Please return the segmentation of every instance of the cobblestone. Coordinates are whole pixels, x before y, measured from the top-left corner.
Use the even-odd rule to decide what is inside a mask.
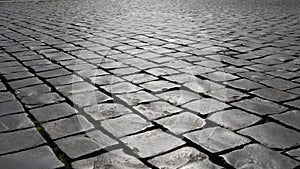
[[[5,0],[0,3],[0,168],[78,168],[82,169],[119,168],[278,168],[295,169],[300,167],[299,148],[300,72],[299,45],[299,15],[300,3],[296,0],[276,0],[252,1],[228,0],[219,1],[213,0],[136,0],[128,1],[80,0],[76,1],[66,0],[57,1],[49,0]]]

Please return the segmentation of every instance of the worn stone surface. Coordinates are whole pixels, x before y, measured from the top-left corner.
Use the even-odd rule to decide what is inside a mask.
[[[152,156],[157,155],[181,145],[185,143],[182,140],[171,135],[167,134],[161,130],[152,130],[139,134],[122,138],[121,141],[123,142],[130,147],[133,151],[135,153],[141,157],[143,158]]]
[[[26,106],[30,108],[37,107],[42,106],[40,105],[45,105],[55,103],[57,103],[61,101],[64,101],[65,99],[57,94],[58,93],[44,93],[46,94],[42,94],[33,96],[24,97],[22,100],[26,105]]]
[[[251,137],[270,148],[278,148],[283,149],[292,147],[296,146],[300,144],[300,134],[297,132],[272,122],[268,122],[263,124],[247,128],[239,131],[239,133],[250,136]]]
[[[282,155],[279,153],[273,150],[267,148],[258,144],[251,144],[246,146],[243,149],[234,151],[224,155],[225,160],[230,164],[236,168],[255,168],[260,169],[271,168],[276,169],[289,168],[293,168],[300,164],[298,162],[287,157]]]
[[[280,114],[272,115],[271,117],[275,119],[280,121],[281,122],[296,128],[299,129],[300,129],[300,125],[299,121],[300,117],[300,111],[296,110],[292,111],[290,111]]]
[[[120,117],[112,119],[109,119],[101,122],[101,126],[111,133],[116,137],[121,137],[134,133],[138,132],[152,126],[150,122],[148,122],[144,119],[141,117],[135,114],[127,114]]]
[[[118,97],[129,105],[132,106],[137,105],[144,102],[152,102],[156,100],[158,100],[159,99],[155,96],[147,92],[143,91],[140,91],[132,93],[128,93],[121,95],[117,95],[117,97]]]
[[[217,111],[222,110],[226,108],[230,107],[230,106],[226,104],[213,99],[208,99],[205,98],[191,102],[188,103],[183,105],[182,107],[201,114],[208,114]]]
[[[141,88],[133,84],[126,82],[120,82],[120,83],[108,85],[106,86],[102,86],[102,88],[106,90],[108,92],[116,94],[121,93],[126,93],[135,92],[141,90]]]
[[[65,167],[63,163],[57,159],[55,155],[49,146],[43,146],[41,147],[40,147],[28,150],[2,156],[0,156],[0,166],[1,168],[10,169],[22,168],[39,169],[43,168],[44,169],[52,169],[61,167]]]
[[[22,114],[7,115],[9,116],[0,117],[0,132],[9,131],[20,129],[28,128],[30,127],[34,127],[34,125],[29,118],[25,113],[20,113]]]
[[[237,134],[229,130],[219,127],[215,127],[211,128],[208,128],[201,130],[185,134],[184,137],[199,145],[209,151],[213,153],[219,152],[225,150],[248,143],[251,141],[247,138]]]
[[[221,168],[221,167],[214,164],[209,160],[207,155],[193,148],[189,147],[185,147],[178,150],[171,152],[167,154],[156,157],[148,161],[150,162],[150,163],[159,168],[169,169],[178,168],[212,168],[216,169]]]
[[[188,112],[184,112],[177,115],[174,115],[169,117],[163,118],[159,120],[156,120],[156,122],[162,125],[172,132],[176,134],[180,134],[203,127],[205,124],[205,120],[192,113]]]
[[[222,126],[230,129],[233,130],[241,129],[254,124],[260,120],[261,120],[261,118],[243,111],[236,109],[232,109],[230,110],[222,111],[215,113],[206,118]]]
[[[75,169],[84,169],[99,168],[103,168],[112,167],[116,169],[129,169],[136,168],[143,169],[147,169],[148,167],[146,166],[140,161],[134,157],[126,154],[121,150],[115,150],[107,153],[105,153],[95,157],[74,162],[73,164],[72,162],[72,167]]]
[[[8,102],[0,103],[0,111],[1,109],[0,113],[1,117],[3,115],[7,115],[9,114],[23,112],[24,110],[21,104],[19,103],[21,102],[15,101],[12,101]]]
[[[142,84],[140,86],[146,89],[152,91],[150,92],[155,92],[166,91],[166,90],[178,87],[180,86],[171,82],[159,80],[160,81],[153,81]]]
[[[89,122],[82,116],[81,115],[77,115],[70,118],[61,119],[56,121],[55,121],[42,124],[42,125],[45,129],[45,131],[49,134],[52,139],[56,139],[70,135],[86,131],[93,128],[93,125]]]
[[[71,95],[70,97],[69,95],[70,101],[71,99],[73,103],[79,107],[83,108],[84,107],[90,106],[105,102],[110,101],[111,101],[114,99],[109,96],[99,91],[96,91],[92,92],[85,92]]]
[[[173,104],[174,105],[181,105],[193,100],[196,100],[202,98],[200,95],[190,92],[189,92],[185,90],[175,90],[173,91],[165,92],[161,94],[158,94],[157,96]]]
[[[183,110],[179,108],[171,105],[169,103],[165,102],[157,101],[159,102],[154,102],[138,105],[140,106],[134,106],[134,110],[135,109],[138,111],[143,115],[147,117],[147,118],[151,120],[162,117],[182,111]]]
[[[117,144],[117,141],[116,141],[104,134],[100,131],[99,130],[95,130],[95,131],[85,133],[84,135],[78,135],[60,139],[54,142],[64,153],[66,153],[69,158],[74,159],[94,152],[105,148],[112,145]]]
[[[17,151],[21,150],[35,147],[40,145],[46,143],[46,142],[42,136],[40,135],[36,129],[25,129],[27,130],[23,130],[12,132],[6,133],[2,133],[0,139],[1,145],[0,150],[0,154],[3,154]]]
[[[300,159],[300,148],[296,148],[298,149],[291,150],[287,152],[286,153],[298,160]]]

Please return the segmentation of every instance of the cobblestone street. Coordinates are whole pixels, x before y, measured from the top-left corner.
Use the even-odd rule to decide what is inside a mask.
[[[148,168],[161,169],[213,169],[217,168],[258,169],[300,169],[300,0],[294,0],[43,0],[0,0],[0,169],[144,169]]]

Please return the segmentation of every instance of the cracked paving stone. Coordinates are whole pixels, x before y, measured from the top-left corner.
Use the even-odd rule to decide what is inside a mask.
[[[137,92],[132,93],[128,93],[121,95],[117,95],[117,97],[118,97],[129,105],[131,106],[141,104],[139,103],[151,102],[159,99],[155,96],[151,94],[144,91],[139,91]]]
[[[232,87],[248,91],[250,90],[263,88],[264,86],[258,83],[245,79],[240,79],[232,81],[228,82],[226,82],[224,83]]]
[[[288,154],[294,158],[298,160],[300,160],[300,148],[292,150],[291,150],[285,153],[287,153]]]
[[[115,118],[106,120],[101,122],[101,126],[118,138],[121,137],[141,131],[153,126],[152,124],[141,117],[135,114],[128,114]]]
[[[143,158],[154,156],[170,150],[184,144],[184,143],[185,142],[178,138],[166,133],[159,129],[155,130],[153,130],[149,131],[139,134],[122,138],[121,141],[125,143],[129,148],[133,150],[133,152]]]
[[[15,96],[9,92],[0,92],[0,103],[3,102],[11,101],[16,100]]]
[[[247,138],[237,134],[229,130],[219,127],[214,127],[212,128],[208,128],[201,130],[185,134],[184,137],[185,137],[193,142],[198,145],[199,145],[210,152],[214,153],[219,152],[233,148],[250,142],[251,141]]]
[[[157,102],[152,102],[143,104],[136,106],[132,107],[135,109],[143,115],[147,117],[150,120],[156,119],[162,117],[167,116],[171,114],[177,113],[183,110],[170,104],[166,102],[159,101]]]
[[[106,148],[113,145],[118,144],[118,142],[114,140],[100,131],[99,130],[95,130],[95,131],[88,132],[82,135],[78,135],[65,138],[57,140],[55,143],[69,158],[74,159],[81,157],[81,156],[89,154]]]
[[[202,99],[190,102],[181,106],[182,107],[190,110],[201,114],[203,115],[211,113],[217,111],[225,109],[230,107],[230,106],[226,104],[213,99],[204,98]]]
[[[293,168],[300,164],[298,162],[275,151],[257,144],[251,144],[246,146],[243,149],[234,151],[224,155],[222,155],[227,162],[234,167],[238,169],[250,168],[261,169],[271,168],[274,169]]]
[[[157,67],[159,68],[154,68],[146,70],[145,71],[155,76],[160,76],[174,74],[179,73],[179,72],[173,69],[164,67]]]
[[[260,82],[266,85],[277,89],[284,90],[290,89],[292,88],[299,87],[300,85],[300,84],[295,83],[290,81],[279,78],[273,78],[275,79],[264,80]]]
[[[262,88],[264,89],[259,89],[251,92],[251,93],[261,97],[272,101],[279,102],[285,101],[293,99],[297,97],[296,95],[292,94],[282,91],[276,89],[268,88]]]
[[[107,167],[115,169],[134,169],[132,168],[141,169],[149,169],[149,168],[136,158],[132,156],[130,156],[124,153],[124,151],[117,149],[119,150],[114,150],[94,157],[78,161],[72,163],[72,167],[75,169],[106,169]]]
[[[33,96],[30,96],[22,98],[22,102],[27,106],[25,107],[32,108],[48,104],[57,103],[61,101],[64,101],[65,99],[57,94],[58,93],[44,93],[46,94],[41,94]]]
[[[99,76],[90,78],[93,83],[101,86],[104,85],[110,85],[120,82],[124,81],[124,80],[120,78],[113,75],[107,75],[103,76]]]
[[[210,161],[208,156],[205,154],[191,147],[184,147],[180,149],[167,154],[156,157],[148,161],[150,163],[160,169],[167,169],[184,168],[188,168],[193,169],[191,168],[206,169],[220,169],[221,167],[216,165]]]
[[[260,125],[258,125],[240,130],[239,133],[244,134],[242,135],[247,135],[253,138],[259,142],[267,146],[267,147],[274,148],[284,149],[292,147],[297,146],[300,144],[300,135],[299,133],[295,131],[282,126],[278,124],[272,122],[268,122]]]
[[[178,105],[176,106],[184,104],[193,100],[201,99],[202,97],[200,95],[184,90],[175,90],[173,91],[165,92],[161,94],[158,94],[157,96],[171,103],[171,104]]]
[[[154,121],[160,124],[172,132],[176,134],[182,134],[182,133],[197,129],[202,128],[205,124],[205,120],[194,114],[189,112],[184,112],[177,115],[175,115],[168,117],[167,117]]]
[[[161,80],[158,81],[153,81],[142,84],[140,86],[144,88],[153,92],[165,91],[169,89],[180,87],[181,86],[167,81]]]
[[[115,94],[122,93],[129,93],[138,91],[142,89],[142,88],[139,87],[135,85],[128,82],[120,82],[120,83],[108,85],[106,86],[101,86],[101,88],[102,88],[108,92]]]
[[[236,130],[239,129],[244,128],[253,124],[254,124],[260,120],[261,120],[261,118],[250,114],[240,110],[236,109],[231,109],[233,110],[228,110],[215,113],[206,118],[220,125],[221,126],[228,128],[232,130]]]
[[[30,96],[37,95],[50,92],[51,90],[51,88],[44,84],[39,84],[41,85],[36,85],[29,87],[27,87],[15,90],[15,92],[17,95],[17,96],[21,98],[24,97]]]
[[[123,77],[125,79],[129,81],[130,82],[137,84],[143,83],[155,80],[159,79],[158,78],[148,74],[144,73],[139,73],[141,74],[136,74],[130,75]]]
[[[300,109],[300,99],[299,99],[292,101],[284,103],[287,105]]]
[[[69,118],[61,119],[56,121],[45,123],[42,124],[42,125],[47,133],[49,134],[52,139],[56,139],[74,134],[87,131],[88,130],[93,128],[94,127],[87,119],[80,115],[76,115]]]
[[[112,118],[127,114],[131,114],[132,112],[132,111],[121,104],[115,103],[104,103],[100,104],[94,105],[90,107],[84,108],[84,111],[92,117],[93,119],[98,120],[103,120]]]
[[[6,102],[0,103],[0,116],[16,113],[22,112],[24,111],[23,107],[19,101],[8,101],[10,102]]]
[[[283,112],[287,110],[287,108],[283,106],[277,104],[270,101],[265,100],[258,98],[251,98],[253,99],[248,99],[233,103],[230,103],[235,106],[259,115],[277,114]]]
[[[66,95],[71,95],[81,93],[83,92],[94,91],[98,89],[94,86],[86,82],[78,82],[80,83],[68,84],[70,85],[61,86],[57,87],[57,90]]]
[[[49,79],[46,79],[46,81],[47,81],[53,85],[55,86],[59,86],[66,85],[79,82],[84,81],[79,77],[77,76],[72,74],[72,75],[63,76]]]
[[[277,120],[279,120],[279,121],[288,125],[296,128],[300,130],[300,125],[299,121],[300,117],[300,111],[298,110],[293,110],[295,111],[290,111],[280,114],[272,115],[271,117]]]
[[[0,132],[5,132],[14,130],[27,128],[34,127],[34,125],[31,121],[26,114],[22,113],[23,114],[7,115],[9,116],[0,117]]]
[[[14,89],[16,89],[30,86],[33,85],[40,84],[44,83],[42,81],[35,77],[31,77],[33,78],[28,78],[20,80],[17,80],[9,82],[9,85]]]
[[[31,128],[33,129],[29,129],[12,132],[6,133],[2,133],[0,139],[1,144],[0,149],[0,154],[3,154],[21,150],[29,148],[32,148],[46,143],[46,141],[44,139],[35,128]]]
[[[66,103],[58,103],[60,104],[55,104],[30,110],[30,113],[40,122],[44,122],[57,119],[60,118],[77,114],[78,112],[78,111]]]
[[[200,79],[195,81],[189,82],[184,84],[184,86],[198,93],[205,93],[209,91],[217,90],[225,87],[223,86],[218,84],[210,81],[208,80],[200,80]]]
[[[10,169],[15,169],[20,168],[27,169],[42,169],[40,168],[47,169],[53,169],[57,168],[64,167],[64,164],[60,161],[57,158],[49,146],[41,146],[43,147],[39,147],[25,151],[19,152],[17,153],[0,156],[0,166],[1,168]]]
[[[91,106],[96,104],[105,102],[110,101],[111,101],[114,99],[109,96],[103,93],[98,91],[93,91],[95,92],[86,92],[82,93],[74,94],[68,97],[74,104],[81,108],[84,107]]]
[[[227,88],[222,88],[224,89],[216,90],[212,91],[207,93],[207,96],[208,95],[222,101],[226,102],[230,102],[240,100],[248,96],[248,95],[243,93],[236,90],[231,89]]]

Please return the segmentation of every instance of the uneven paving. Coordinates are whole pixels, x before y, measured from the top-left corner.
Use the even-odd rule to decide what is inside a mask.
[[[115,1],[101,0],[47,0],[43,1],[17,0],[0,0],[0,169],[54,169],[61,168],[90,169],[159,168],[163,169],[186,168],[209,169],[218,168],[293,169],[300,168],[300,6],[300,1],[296,0],[122,0]]]

